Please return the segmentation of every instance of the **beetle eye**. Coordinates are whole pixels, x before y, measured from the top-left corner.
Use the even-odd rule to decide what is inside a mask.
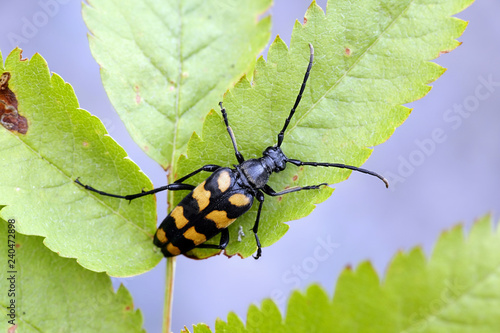
[[[276,161],[279,163],[276,163],[276,169],[280,171],[283,171],[286,167],[286,162],[284,160],[283,160]]]

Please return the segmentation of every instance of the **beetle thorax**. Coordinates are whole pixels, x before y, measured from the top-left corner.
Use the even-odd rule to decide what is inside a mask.
[[[286,157],[279,147],[268,147],[263,153],[261,158],[247,160],[242,163],[239,168],[252,187],[259,189],[263,188],[267,183],[270,176],[273,172],[279,172],[285,169],[286,165]]]

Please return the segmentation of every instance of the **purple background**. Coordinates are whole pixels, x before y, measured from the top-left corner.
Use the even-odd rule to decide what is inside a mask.
[[[234,311],[245,321],[248,306],[273,295],[282,309],[291,290],[301,289],[313,282],[319,283],[332,294],[337,276],[346,265],[357,266],[361,261],[369,260],[382,275],[396,252],[420,245],[429,253],[440,233],[459,222],[469,227],[477,217],[489,212],[497,219],[500,208],[500,20],[500,2],[493,0],[481,0],[457,16],[471,22],[460,40],[464,44],[451,53],[442,56],[435,61],[448,69],[425,98],[409,105],[415,109],[408,119],[387,142],[377,147],[364,167],[381,173],[392,179],[391,174],[401,176],[400,181],[392,181],[392,188],[386,191],[370,177],[353,173],[349,180],[338,185],[334,195],[306,218],[290,223],[291,228],[285,237],[276,244],[265,249],[261,260],[218,257],[198,262],[181,256],[177,261],[172,330],[178,333],[184,324],[190,328],[193,323],[205,322],[213,328],[216,316],[225,319],[228,311]],[[24,51],[23,56],[30,57],[37,51],[47,60],[50,70],[59,74],[73,86],[81,106],[102,119],[111,135],[126,149],[130,156],[154,182],[155,186],[163,185],[166,179],[163,170],[140,150],[131,139],[110,104],[101,83],[98,66],[90,53],[79,1],[59,0],[56,14],[41,25],[35,33],[19,45]],[[165,260],[154,269],[143,275],[126,279],[114,279],[115,286],[122,282],[133,295],[135,304],[143,313],[146,328],[150,333],[161,330]],[[2,18],[0,22],[0,49],[5,57],[15,47],[8,37],[9,33],[22,35],[23,24],[43,17],[43,4],[49,1],[4,1],[0,3]],[[309,4],[308,0],[276,0],[270,12],[273,16],[272,39],[278,33],[288,44],[294,20],[301,20]],[[499,83],[488,91],[481,78]],[[321,247],[325,242],[332,242],[331,254]],[[166,216],[164,204],[159,206],[159,218]],[[158,203],[165,202],[165,194],[158,196]],[[326,0],[317,2],[324,9]],[[453,110],[463,109],[462,115]]]

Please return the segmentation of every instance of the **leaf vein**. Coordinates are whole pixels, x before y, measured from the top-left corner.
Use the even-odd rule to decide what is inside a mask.
[[[303,113],[301,117],[291,126],[288,132],[290,132],[296,129],[299,123],[303,121],[308,114],[312,112],[317,105],[330,94],[330,92],[336,88],[348,75],[356,66],[369,52],[381,39],[389,30],[408,10],[412,4],[413,4],[414,0],[410,0],[408,4],[387,26],[380,34],[371,45],[369,45],[366,49],[356,60],[343,74],[337,81],[333,83],[331,87],[327,89],[325,93],[314,103],[312,103],[311,107]]]

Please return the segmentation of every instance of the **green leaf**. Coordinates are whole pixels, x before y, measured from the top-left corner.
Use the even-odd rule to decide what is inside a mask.
[[[142,316],[139,310],[134,310],[133,300],[125,287],[121,286],[114,293],[110,278],[104,273],[95,273],[82,268],[72,259],[62,258],[49,250],[43,245],[41,237],[15,234],[15,253],[13,270],[7,267],[7,255],[9,248],[8,239],[13,240],[9,231],[17,228],[17,221],[8,224],[15,226],[8,228],[7,222],[0,219],[0,250],[4,259],[2,278],[0,282],[1,295],[0,300],[1,327],[3,332],[7,332],[7,328],[11,326],[7,321],[14,319],[17,326],[16,332],[145,332],[142,328]],[[15,318],[10,317],[11,299],[15,307]]]
[[[465,8],[473,0],[440,0],[436,1],[392,0],[364,1],[332,0],[328,3],[326,15],[313,1],[305,16],[305,24],[295,23],[290,48],[278,37],[270,47],[266,63],[261,57],[257,62],[253,82],[244,77],[225,95],[224,104],[241,152],[246,159],[260,157],[265,148],[276,144],[277,136],[296,99],[309,59],[309,43],[313,44],[315,57],[309,80],[300,104],[286,132],[282,148],[288,157],[305,161],[340,163],[359,166],[370,156],[373,147],[385,141],[408,116],[411,110],[401,105],[423,97],[430,89],[429,83],[434,81],[444,72],[443,68],[429,61],[459,45],[458,39],[467,23],[451,16]],[[324,202],[333,190],[326,188],[319,191],[303,191],[276,198],[266,197],[259,227],[260,240],[264,246],[270,245],[283,236],[287,229],[283,222],[301,218],[309,214],[317,203]],[[206,118],[201,137],[193,136],[188,145],[187,158],[181,157],[175,174],[178,178],[207,163],[228,166],[236,163],[231,144],[220,116],[214,114]],[[294,186],[314,185],[326,182],[332,184],[345,180],[351,172],[344,169],[303,167],[298,168],[292,165],[280,174],[271,176],[269,185],[277,191]],[[230,226],[231,241],[226,250],[227,255],[249,256],[257,249],[252,235],[238,242],[237,235],[241,225],[245,233],[250,233],[255,220],[257,204],[253,209]],[[205,257],[215,252],[198,249],[189,254],[196,257]],[[374,178],[373,185],[384,191],[383,184]],[[192,179],[194,183],[199,183],[204,175]],[[175,194],[177,202],[182,194]]]
[[[113,276],[127,276],[141,273],[153,267],[163,258],[151,242],[156,226],[155,201],[153,197],[144,197],[129,204],[127,201],[104,197],[85,190],[73,182],[79,176],[82,182],[94,187],[124,194],[136,193],[152,187],[151,182],[127,156],[124,150],[109,137],[102,123],[86,111],[80,109],[72,87],[56,74],[50,75],[47,64],[40,55],[35,54],[31,60],[21,59],[21,49],[15,49],[7,58],[2,72],[9,72],[11,77],[7,85],[17,97],[19,114],[26,118],[29,126],[26,134],[10,131],[0,125],[0,166],[4,175],[0,183],[0,203],[7,206],[0,214],[5,219],[14,217],[17,221],[17,230],[24,234],[44,236],[44,245],[63,256],[74,258],[83,266],[94,271],[106,271]],[[0,54],[1,67],[3,62]]]
[[[207,325],[203,324],[199,324],[197,325],[193,325],[194,328],[197,333],[210,333],[211,331],[209,327]],[[185,327],[182,331],[181,329],[181,333],[188,333],[189,331],[190,330]]]
[[[321,287],[314,285],[310,286],[305,293],[295,292],[290,297],[286,317],[283,321],[276,305],[270,300],[265,300],[260,309],[254,306],[249,307],[246,328],[234,313],[229,313],[227,323],[217,319],[215,332],[387,332],[428,332],[465,333],[469,332],[496,333],[500,324],[500,229],[492,230],[491,216],[486,216],[478,221],[472,228],[467,239],[464,239],[463,227],[459,226],[443,234],[437,243],[431,258],[427,261],[421,248],[416,248],[408,253],[398,253],[389,267],[385,279],[381,282],[370,263],[363,263],[356,270],[346,269],[339,278],[332,300]],[[195,327],[194,332],[202,332]]]
[[[272,0],[247,0],[235,2],[231,0],[203,1],[195,0],[173,0],[157,2],[91,0],[83,8],[84,19],[93,36],[89,38],[93,55],[102,68],[102,79],[109,98],[135,140],[144,151],[166,169],[181,153],[185,152],[187,142],[192,133],[201,129],[202,120],[210,109],[216,106],[225,90],[232,86],[245,73],[251,73],[257,56],[264,48],[270,36],[270,18],[257,19],[270,5]]]

